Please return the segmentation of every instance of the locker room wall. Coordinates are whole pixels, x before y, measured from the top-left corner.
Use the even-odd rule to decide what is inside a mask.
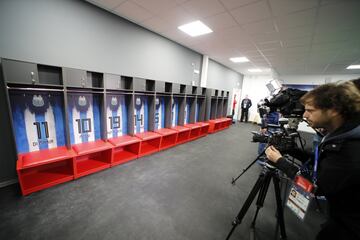
[[[84,69],[99,72],[104,72],[145,78],[157,80],[189,84],[199,81],[199,75],[194,74],[194,69],[200,69],[202,55],[165,38],[93,5],[84,1],[63,0],[59,1],[38,0],[32,1],[17,1],[5,0],[0,2],[0,28],[1,32],[0,49],[0,57],[52,65]]]
[[[0,66],[0,113],[1,111],[0,118],[1,133],[0,142],[0,187],[7,185],[11,183],[16,182],[16,152],[14,143],[14,139],[9,136],[12,136],[12,131],[9,112],[8,109],[7,101],[5,93],[5,89],[4,82],[2,78],[3,74],[2,73],[2,69]]]
[[[231,96],[233,96],[233,92],[232,94],[234,88],[242,88],[244,75],[243,77],[243,75],[232,70],[228,68],[213,60],[209,59],[208,75],[207,84],[206,86],[209,88],[220,89],[228,91],[230,91],[227,112],[228,110],[227,115],[231,114],[231,113],[232,105],[231,107],[232,101]]]
[[[90,71],[111,73],[190,85],[194,84],[199,85],[200,79],[200,74],[195,74],[193,70],[201,70],[202,55],[126,20],[112,14],[84,1],[64,0],[60,1],[50,0],[19,1],[4,0],[0,2],[0,57],[49,65],[83,69]],[[16,174],[15,170],[16,158],[15,153],[9,150],[14,148],[6,104],[5,97],[1,88],[1,95],[0,109],[2,113],[1,118],[2,133],[0,149],[1,156],[0,163],[0,184],[16,181]],[[239,80],[235,81],[232,79],[241,79],[242,75],[231,70],[213,61],[209,66],[208,87],[214,87],[231,90]],[[215,76],[220,76],[224,74],[221,78]]]

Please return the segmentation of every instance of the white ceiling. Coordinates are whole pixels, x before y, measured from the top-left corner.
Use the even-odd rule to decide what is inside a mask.
[[[96,5],[183,45],[200,53],[204,54],[230,68],[244,74],[249,74],[246,69],[255,67],[270,69],[279,75],[328,74],[359,74],[360,70],[346,70],[347,65],[360,63],[360,0],[87,0]],[[199,19],[213,30],[212,33],[193,38],[180,31],[176,27]],[[237,56],[245,56],[251,61],[248,63],[232,63],[228,58]]]

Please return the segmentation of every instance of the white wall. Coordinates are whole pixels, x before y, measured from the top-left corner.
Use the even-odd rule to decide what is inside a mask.
[[[268,96],[269,96],[269,92],[266,86],[266,84],[270,82],[273,78],[272,75],[261,75],[257,76],[245,75],[243,81],[242,91],[241,94],[241,98],[238,106],[240,107],[242,99],[247,95],[248,95],[252,102],[252,106],[249,110],[249,121],[254,121],[259,122],[260,119],[257,110],[257,103],[262,99]],[[239,113],[238,119],[240,119],[240,115]]]
[[[249,112],[249,121],[254,121],[258,115],[256,105],[261,99],[269,95],[269,93],[265,85],[271,80],[276,77],[271,74],[267,75],[261,75],[257,76],[245,75],[243,81],[241,100],[246,96],[244,95],[249,95],[249,97],[252,101],[253,105]],[[349,74],[347,75],[284,75],[279,77],[280,82],[283,84],[309,84],[318,85],[331,82],[336,82],[340,80],[349,80],[359,78],[360,74]]]

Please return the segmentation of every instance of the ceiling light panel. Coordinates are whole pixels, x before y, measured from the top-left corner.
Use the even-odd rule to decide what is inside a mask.
[[[210,28],[200,21],[198,20],[193,22],[179,26],[178,29],[179,29],[184,32],[193,37],[194,37],[206,34],[213,32]]]
[[[347,69],[360,69],[360,65],[351,65],[346,68]]]
[[[229,59],[231,60],[231,61],[235,63],[240,63],[249,62],[249,59],[245,57],[234,57]]]

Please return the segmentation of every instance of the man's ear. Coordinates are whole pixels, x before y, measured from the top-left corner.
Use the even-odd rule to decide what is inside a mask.
[[[341,114],[337,111],[333,109],[328,109],[327,111],[329,116],[332,117],[336,117],[340,115]]]

